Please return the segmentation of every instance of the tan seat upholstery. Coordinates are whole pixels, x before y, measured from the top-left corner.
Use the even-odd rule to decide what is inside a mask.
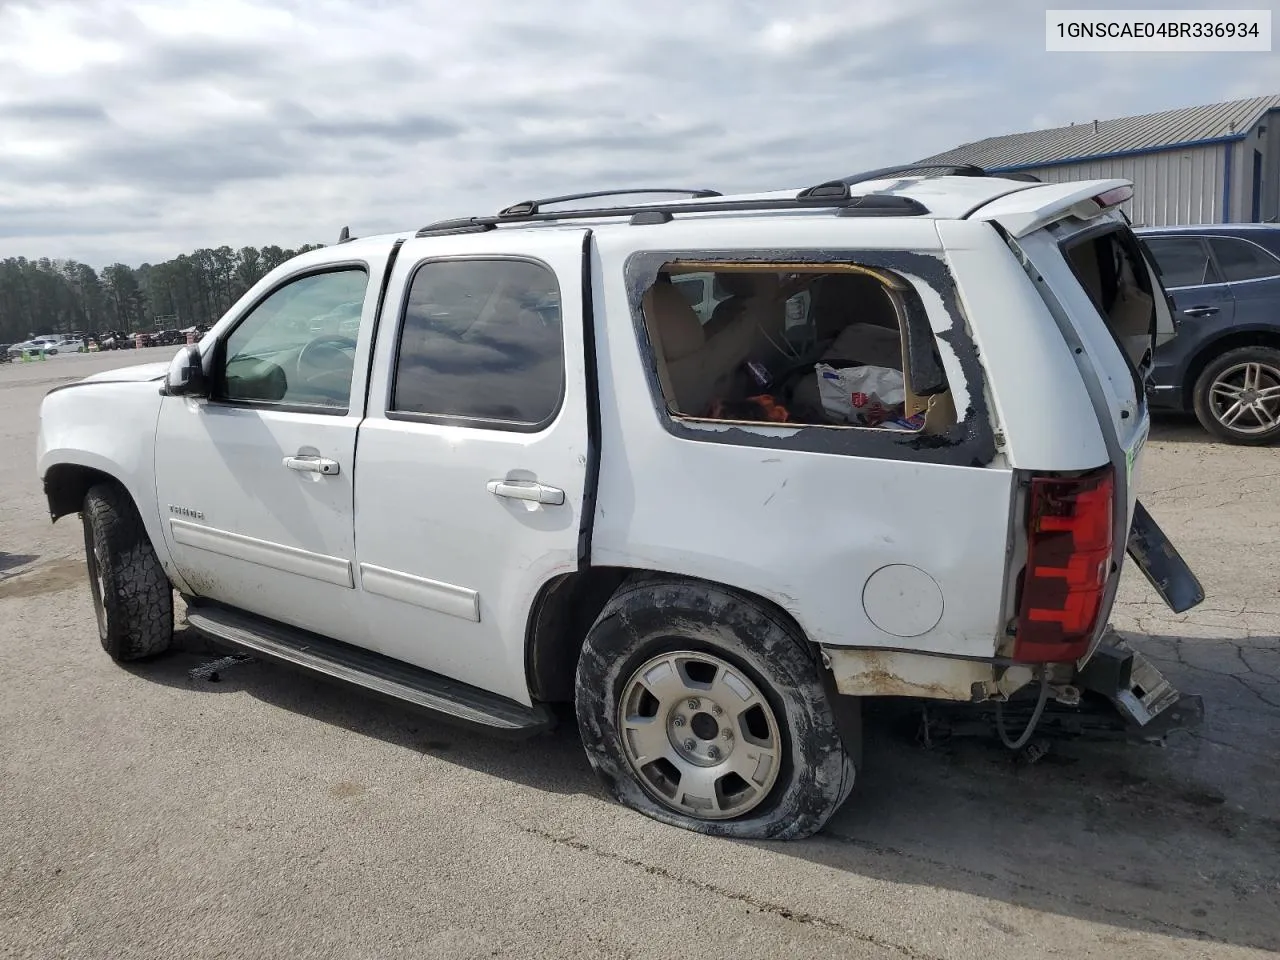
[[[682,413],[701,412],[695,406],[697,363],[688,362],[706,342],[701,323],[695,311],[682,294],[666,278],[661,278],[644,295],[642,305],[651,344],[654,348],[657,374],[670,409]]]

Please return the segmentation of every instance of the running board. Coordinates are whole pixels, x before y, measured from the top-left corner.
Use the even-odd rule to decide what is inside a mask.
[[[555,726],[551,712],[539,705],[528,707],[511,700],[367,650],[221,606],[204,604],[187,608],[187,620],[193,628],[215,640],[318,676],[358,687],[379,697],[402,703],[499,734],[515,737],[531,736]]]

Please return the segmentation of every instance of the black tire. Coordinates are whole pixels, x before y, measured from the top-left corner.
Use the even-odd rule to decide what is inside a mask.
[[[588,634],[579,659],[575,688],[576,709],[583,743],[593,768],[617,800],[658,821],[702,833],[746,839],[797,839],[818,832],[846,799],[853,785],[859,743],[845,743],[815,650],[792,625],[747,595],[716,585],[666,578],[646,578],[624,585],[605,607]],[[739,816],[712,820],[675,809],[673,804],[686,799],[681,785],[673,787],[675,800],[661,801],[652,783],[643,779],[626,755],[621,707],[624,688],[634,691],[633,675],[657,656],[684,651],[712,656],[742,673],[770,705],[776,723],[781,761],[769,791]]]
[[[1247,364],[1256,364],[1262,370],[1262,386],[1280,385],[1280,350],[1260,345],[1235,348],[1225,352],[1210,362],[1199,375],[1193,389],[1193,409],[1202,426],[1210,433],[1221,440],[1240,445],[1266,445],[1280,440],[1280,400],[1267,403],[1260,413],[1247,412],[1242,414],[1238,422],[1230,425],[1223,422],[1218,416],[1231,408],[1215,390],[1215,385],[1223,386],[1235,384],[1237,377],[1235,373]],[[1266,427],[1264,418],[1277,420],[1274,426]]]
[[[157,655],[167,650],[172,641],[174,620],[172,587],[153,549],[138,511],[129,495],[117,484],[106,483],[93,486],[85,496],[82,513],[89,578],[102,647],[116,662],[126,662]]]

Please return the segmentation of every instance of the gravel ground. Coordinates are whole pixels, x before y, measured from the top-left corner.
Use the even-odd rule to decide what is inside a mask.
[[[114,666],[98,647],[75,517],[50,526],[33,468],[37,408],[46,389],[89,372],[172,355],[164,348],[0,366],[0,834],[0,957],[624,957],[1155,958],[1264,956],[1280,949],[1280,450],[1212,445],[1193,423],[1158,423],[1148,450],[1141,497],[1203,579],[1209,599],[1186,616],[1170,615],[1136,572],[1127,576],[1113,620],[1183,689],[1205,696],[1207,724],[1160,747],[1083,743],[1060,745],[1034,766],[1018,765],[990,744],[959,739],[925,748],[909,728],[871,718],[862,781],[824,834],[802,843],[764,844],[708,839],[658,825],[605,800],[569,728],[521,745],[485,739],[262,663],[237,666],[216,682],[188,680],[187,670],[209,659],[200,641],[184,628],[179,653],[129,670]]]

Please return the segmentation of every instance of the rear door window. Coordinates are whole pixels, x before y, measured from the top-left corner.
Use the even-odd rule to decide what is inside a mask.
[[[1202,237],[1153,237],[1145,239],[1145,243],[1161,269],[1165,286],[1170,288],[1196,286],[1220,283],[1221,279]]]
[[[1275,257],[1252,242],[1240,238],[1222,237],[1212,237],[1209,241],[1225,278],[1228,282],[1238,282],[1280,276],[1280,262]]]
[[[530,432],[552,421],[564,395],[565,377],[559,288],[554,272],[538,262],[514,259],[428,261],[418,268],[411,282],[395,368],[390,410],[393,416],[431,420],[463,421],[467,424]]]

